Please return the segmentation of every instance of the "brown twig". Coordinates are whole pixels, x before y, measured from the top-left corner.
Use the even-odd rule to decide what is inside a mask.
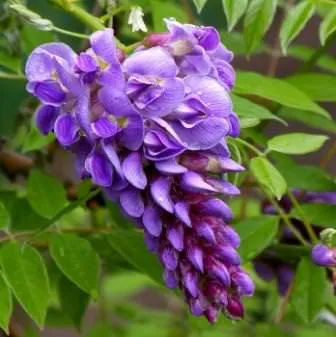
[[[331,145],[325,156],[322,159],[320,163],[320,167],[322,168],[326,168],[330,162],[334,157],[336,154],[336,139]]]
[[[288,2],[286,6],[287,10],[284,10],[284,12],[280,21],[279,26],[276,32],[276,40],[273,46],[269,65],[267,73],[270,76],[274,76],[276,73],[277,69],[281,56],[281,46],[280,39],[279,37],[281,28],[281,24],[286,15],[286,14],[293,5],[295,0],[288,0]]]

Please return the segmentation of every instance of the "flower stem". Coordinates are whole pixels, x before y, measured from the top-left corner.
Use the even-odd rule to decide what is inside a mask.
[[[246,141],[241,138],[235,138],[234,140],[239,143],[243,145],[251,150],[256,154],[259,156],[264,156],[265,154],[253,145]]]
[[[292,203],[293,203],[294,207],[300,215],[302,219],[304,225],[310,238],[314,244],[315,243],[318,242],[318,239],[311,225],[307,219],[307,218],[296,197],[295,196],[291,191],[288,191],[288,196]]]
[[[23,80],[25,79],[24,75],[20,74],[15,74],[7,73],[0,71],[0,79],[17,80]]]
[[[261,186],[260,187],[261,189],[267,197],[270,202],[274,207],[280,216],[291,231],[300,243],[301,243],[305,246],[309,246],[309,245],[306,240],[302,235],[295,227],[291,222],[289,217],[288,216],[281,207],[274,199],[270,193],[265,189]]]
[[[74,32],[70,31],[54,26],[53,29],[54,31],[62,34],[71,36],[76,37],[82,39],[89,39],[89,36],[87,35]]]

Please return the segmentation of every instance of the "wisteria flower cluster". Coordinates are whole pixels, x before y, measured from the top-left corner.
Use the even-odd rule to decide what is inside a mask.
[[[95,32],[90,38],[90,48],[78,55],[64,43],[52,43],[43,45],[34,50],[27,62],[26,69],[29,91],[42,102],[36,116],[37,127],[45,134],[54,132],[58,141],[62,146],[76,155],[77,171],[81,178],[89,178],[105,192],[144,232],[145,240],[149,250],[157,253],[164,269],[164,280],[168,288],[180,287],[192,313],[197,316],[204,315],[211,322],[215,322],[219,313],[223,312],[231,318],[243,318],[242,296],[252,296],[255,287],[247,273],[242,270],[237,249],[240,243],[240,237],[229,224],[232,219],[232,212],[226,203],[221,199],[221,195],[232,196],[239,194],[238,188],[222,178],[223,173],[241,171],[243,167],[231,159],[225,136],[237,137],[240,131],[239,120],[233,111],[229,92],[235,82],[235,73],[230,63],[234,55],[221,44],[218,32],[213,27],[202,27],[179,23],[172,19],[166,20],[168,33],[150,35],[141,47],[128,57],[118,49],[111,29]]]
[[[266,281],[270,281],[275,280],[277,284],[279,294],[284,296],[289,288],[293,280],[296,268],[296,262],[285,261],[277,256],[277,254],[271,251],[267,251],[255,259],[254,264],[255,270],[260,277]],[[336,267],[336,249],[324,244],[320,243],[313,246],[311,253],[312,261],[317,265],[324,267]],[[300,204],[316,204],[321,203],[325,204],[336,205],[336,192],[306,192],[298,190],[293,192],[296,197],[300,202]],[[289,245],[299,245],[300,243],[287,226],[284,226],[280,238],[280,242]],[[306,230],[304,224],[299,220],[291,219],[291,222],[307,241],[310,241],[309,235]],[[281,206],[286,213],[290,213],[293,208],[293,204],[288,197],[284,197],[280,202]],[[270,203],[265,203],[263,211],[267,214],[277,214],[277,210]],[[315,234],[319,235],[324,228],[314,223],[312,227]]]

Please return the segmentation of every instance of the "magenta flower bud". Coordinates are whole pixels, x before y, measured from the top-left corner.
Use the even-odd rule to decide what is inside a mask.
[[[190,298],[188,301],[191,313],[195,316],[201,316],[204,312],[205,310],[203,305],[202,304],[200,299],[199,298],[195,299],[194,298]]]
[[[225,307],[227,306],[228,302],[228,296],[226,291],[225,288],[218,283],[214,281],[209,281],[211,282],[208,282],[203,290],[207,298],[210,299],[213,303],[220,304]]]
[[[145,38],[143,42],[144,46],[148,48],[157,46],[161,46],[165,44],[169,39],[170,37],[170,33],[151,33]]]
[[[332,266],[336,266],[336,249],[333,249],[321,244],[318,244],[313,247],[312,252],[312,259],[314,263],[320,266],[328,267]]]
[[[228,300],[228,304],[226,308],[227,311],[231,318],[234,319],[238,320],[243,318],[244,316],[244,310],[243,306],[241,302],[237,297],[231,296]]]
[[[212,324],[216,323],[217,319],[218,319],[219,311],[217,307],[213,305],[209,305],[205,311],[204,314],[208,321]]]

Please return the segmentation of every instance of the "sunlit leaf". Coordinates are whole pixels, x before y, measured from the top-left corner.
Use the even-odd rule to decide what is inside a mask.
[[[10,289],[0,273],[0,327],[8,334],[9,334],[9,330],[8,329],[9,323],[12,313],[13,309],[12,296]]]
[[[320,26],[319,34],[320,38],[321,44],[324,45],[330,35],[331,36],[336,30],[336,6],[334,9],[329,12],[329,13],[324,19]]]
[[[49,299],[49,284],[47,271],[43,260],[39,252],[35,249],[28,245],[22,246],[22,247],[16,242],[11,242],[2,247],[0,254],[0,260],[4,276],[18,301],[35,322],[41,327],[43,326],[46,315]]]
[[[231,31],[244,13],[246,9],[248,4],[248,0],[222,0],[224,10],[228,23],[228,29]]]

